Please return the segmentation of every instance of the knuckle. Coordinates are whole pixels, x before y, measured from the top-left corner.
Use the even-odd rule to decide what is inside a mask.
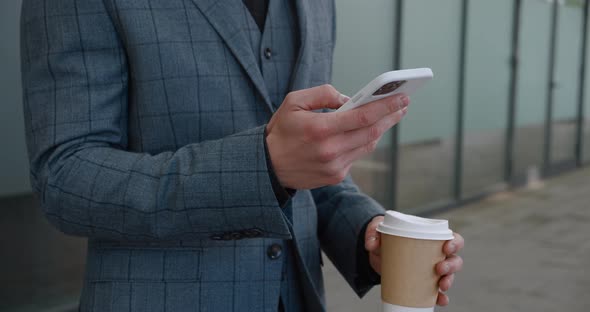
[[[361,127],[365,127],[369,125],[370,123],[367,112],[365,110],[361,109],[357,110],[356,109],[355,116],[358,123]]]
[[[331,185],[337,184],[343,181],[346,176],[346,170],[337,162],[333,162],[329,164],[327,164],[324,168],[324,173],[326,178],[326,182]]]
[[[383,131],[377,126],[371,126],[369,130],[369,142],[375,141],[381,137]]]
[[[319,151],[318,156],[319,161],[323,163],[327,163],[333,161],[337,156],[336,150],[332,147],[328,145],[328,146],[321,147]]]
[[[336,90],[331,84],[325,84],[320,87],[324,90],[327,94],[331,94],[337,91]]]
[[[444,273],[450,268],[449,264],[445,262],[442,262],[437,265],[437,271],[440,273],[446,274]]]
[[[329,134],[330,129],[329,128],[325,123],[316,123],[312,129],[313,133],[312,134],[312,138],[319,140],[325,139]]]
[[[294,99],[295,95],[294,96],[294,92],[292,92],[288,93],[285,97],[284,102],[287,103],[292,103]]]
[[[339,170],[338,169],[333,163],[332,165],[328,166],[325,168],[325,172],[326,176],[330,179],[332,179],[336,177]]]
[[[463,263],[463,259],[461,257],[457,257],[456,260],[456,268],[458,269],[462,267]]]
[[[346,175],[346,173],[342,170],[340,170],[335,173],[331,175],[328,179],[328,183],[331,185],[339,184],[341,182],[345,179]]]
[[[324,84],[319,87],[321,94],[326,98],[330,98],[334,96],[337,92],[335,88],[332,85],[328,84]]]
[[[312,141],[320,141],[328,136],[329,132],[329,128],[327,124],[320,122],[310,122],[305,124],[303,128],[304,134],[305,137],[310,139]]]
[[[401,100],[397,97],[392,97],[387,106],[390,113],[393,113],[399,110],[401,106],[399,101]]]

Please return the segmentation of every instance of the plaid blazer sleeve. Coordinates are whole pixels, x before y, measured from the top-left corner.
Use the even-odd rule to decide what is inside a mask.
[[[75,235],[119,240],[172,239],[218,239],[236,232],[279,238],[290,238],[289,231],[273,191],[268,174],[263,143],[264,125],[217,140],[186,145],[176,150],[153,155],[128,151],[127,125],[128,121],[128,72],[125,53],[112,21],[101,0],[72,1],[58,0],[24,0],[21,21],[21,49],[25,119],[32,184],[41,199],[43,209],[49,220],[64,232]],[[83,12],[93,12],[86,18],[80,18]]]
[[[349,175],[344,181],[336,185],[319,188],[312,191],[318,212],[318,233],[322,249],[330,259],[354,291],[361,297],[369,291],[373,285],[369,280],[363,278],[370,269],[368,262],[364,263],[365,267],[357,263],[358,239],[364,236],[362,230],[369,221],[376,216],[385,214],[385,210],[374,200],[360,191]]]

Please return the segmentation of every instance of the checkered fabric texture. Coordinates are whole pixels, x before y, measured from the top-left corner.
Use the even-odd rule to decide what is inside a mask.
[[[302,0],[289,7],[286,0],[271,0],[269,17],[288,9],[296,18],[297,31],[283,29],[292,23],[271,23],[272,45],[278,51],[294,42],[293,34],[298,32],[300,49],[293,67],[277,59],[266,60],[252,48],[248,24],[242,0],[23,0],[21,45],[26,128],[33,186],[41,199],[42,207],[49,220],[65,233],[89,238],[87,264],[80,311],[276,311],[285,274],[298,279],[288,287],[299,287],[299,304],[285,304],[286,311],[324,311],[320,245],[359,296],[371,287],[357,281],[356,244],[363,224],[384,210],[360,191],[349,178],[340,184],[309,191],[301,189],[284,209],[278,206],[269,177],[263,142],[265,126],[285,92],[320,85],[330,81],[335,28],[333,0]],[[289,260],[278,261],[267,256],[268,246],[288,243],[292,248]],[[291,71],[289,85],[263,74],[266,68]]]

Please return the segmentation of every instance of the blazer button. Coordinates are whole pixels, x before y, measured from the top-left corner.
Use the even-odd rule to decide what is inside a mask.
[[[268,46],[264,51],[264,55],[266,59],[270,59],[272,56],[272,51]]]
[[[279,244],[274,244],[270,246],[269,246],[267,250],[267,254],[270,259],[275,260],[281,257],[282,253],[282,246]]]

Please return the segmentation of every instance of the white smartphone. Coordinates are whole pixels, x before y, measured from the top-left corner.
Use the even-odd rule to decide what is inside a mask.
[[[418,68],[416,69],[411,69],[385,72],[374,79],[337,110],[337,112],[345,111],[359,107],[370,102],[401,93],[410,95],[419,88],[434,77],[431,68]]]

